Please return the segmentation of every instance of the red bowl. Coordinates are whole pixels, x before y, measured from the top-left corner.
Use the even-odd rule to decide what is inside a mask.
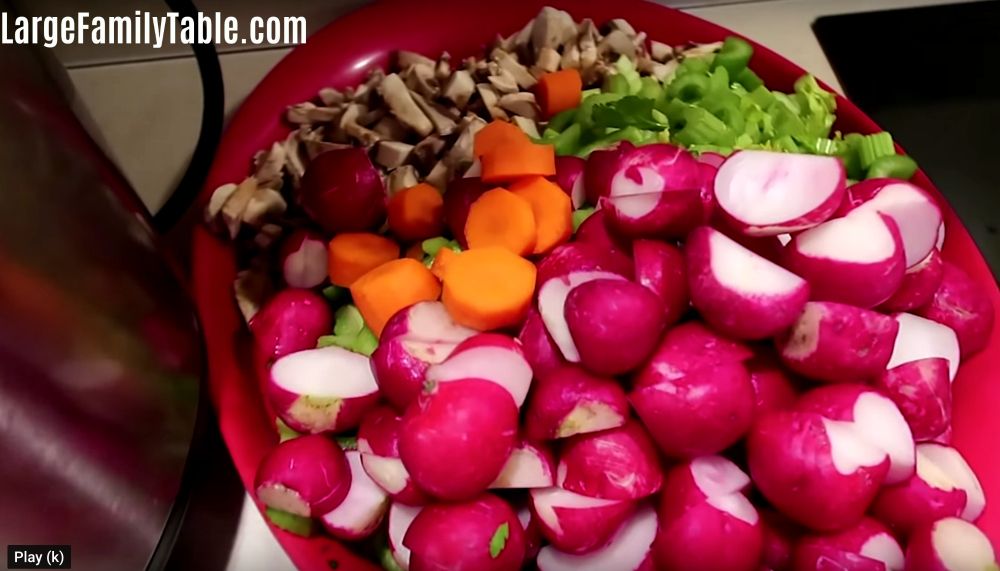
[[[215,161],[202,192],[200,205],[205,203],[218,185],[238,181],[250,172],[252,155],[291,132],[281,119],[288,105],[313,99],[323,86],[345,87],[361,83],[372,66],[387,66],[391,53],[402,48],[435,57],[446,49],[456,58],[479,54],[496,35],[516,32],[546,4],[567,10],[578,20],[587,17],[599,24],[613,18],[625,18],[651,38],[671,44],[719,41],[733,32],[688,14],[640,0],[562,0],[485,3],[462,0],[413,1],[387,0],[358,10],[324,28],[286,56],[255,89],[235,115],[220,144]],[[249,338],[231,292],[236,270],[233,245],[198,227],[193,243],[193,287],[208,349],[209,387],[224,437],[244,485],[250,490],[257,465],[266,452],[277,444],[276,433],[266,411],[257,380]],[[963,364],[954,385],[954,444],[965,456],[981,480],[988,498],[1000,497],[1000,418],[995,409],[1000,403],[1000,383],[993,378],[1000,363],[1000,339],[995,332],[985,350]],[[328,537],[304,539],[271,527],[300,571],[374,571],[379,568]],[[1000,297],[995,280],[970,235],[922,171],[912,181],[935,194],[944,212],[947,235],[944,258],[959,266],[987,288],[996,311],[1000,311]],[[765,47],[756,44],[751,66],[771,88],[788,91],[805,71]],[[838,97],[838,130],[867,134],[881,131],[875,123],[844,98]],[[1000,548],[1000,508],[989,505],[978,523]]]

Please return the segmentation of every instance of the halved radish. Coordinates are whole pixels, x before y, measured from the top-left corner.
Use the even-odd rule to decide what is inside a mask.
[[[892,316],[900,324],[892,355],[886,367],[890,369],[909,362],[930,358],[939,357],[946,359],[949,364],[949,380],[954,381],[960,362],[960,349],[956,332],[949,327],[909,313],[899,313]]]
[[[535,380],[542,381],[566,363],[558,348],[552,340],[538,311],[532,306],[529,310],[518,336],[525,358],[531,366]]]
[[[365,414],[377,406],[380,396],[378,387],[366,356],[335,346],[300,351],[281,357],[271,366],[266,395],[279,417],[293,430],[304,433],[341,432],[357,428]]]
[[[994,550],[988,537],[977,527],[963,520],[956,518],[943,518],[931,524],[922,526],[911,535],[906,554],[906,571],[950,571],[995,570],[998,566]]]
[[[907,269],[899,289],[887,300],[879,306],[880,310],[890,312],[908,311],[926,305],[932,301],[942,282],[944,271],[944,263],[939,250],[935,248],[921,261]]]
[[[630,519],[620,526],[615,534],[606,546],[584,554],[571,554],[563,552],[553,545],[543,547],[538,556],[537,563],[539,571],[649,571],[653,569],[650,554],[651,547],[656,535],[658,526],[656,511],[650,504],[643,504],[635,512]]]
[[[589,216],[579,227],[573,237],[573,241],[577,243],[586,243],[619,253],[630,258],[632,254],[632,247],[631,240],[621,236],[616,232],[612,231],[605,222],[607,211],[603,209],[599,209]]]
[[[756,398],[756,412],[760,414],[767,411],[788,410],[792,408],[798,397],[798,388],[781,364],[780,360],[771,353],[761,350],[758,354],[744,363],[750,376]]]
[[[763,566],[760,571],[790,571],[790,567],[795,545],[803,534],[803,528],[786,516],[776,511],[760,509],[759,513],[762,520],[764,535],[764,541]]]
[[[564,358],[571,363],[578,363],[581,359],[580,353],[576,346],[567,324],[565,307],[567,298],[572,290],[581,284],[600,279],[612,279],[625,280],[621,275],[605,271],[579,271],[566,274],[560,277],[555,277],[544,282],[540,287],[537,298],[538,309],[547,330]]]
[[[657,451],[649,434],[641,423],[631,419],[624,426],[602,432],[573,436],[561,444],[556,484],[565,489],[592,497],[621,500],[637,500],[651,495],[661,488],[663,475]]]
[[[986,289],[979,283],[975,281],[962,269],[949,262],[944,261],[941,281],[931,300],[926,306],[915,309],[913,313],[945,325],[952,329],[957,334],[962,360],[984,349],[987,345],[993,330],[995,317],[994,308]]]
[[[533,376],[532,368],[526,359],[518,341],[502,334],[492,333],[481,333],[460,343],[443,363],[432,365],[427,371],[426,381],[442,383],[473,378],[491,381],[508,390],[518,409],[522,406],[529,390]]]
[[[362,453],[358,451],[345,451],[352,475],[350,488],[342,503],[331,511],[321,517],[322,524],[331,535],[346,541],[355,541],[367,537],[379,527],[389,507],[390,500],[385,491],[368,476],[362,465]]]
[[[333,510],[344,501],[352,482],[352,472],[342,449],[331,439],[321,435],[307,435],[283,441],[265,455],[257,469],[254,481],[254,491],[257,498],[265,506],[303,517],[319,517]]]
[[[662,241],[641,239],[633,242],[632,249],[635,266],[635,281],[650,290],[662,300],[664,305],[664,324],[668,328],[679,322],[689,308],[690,299],[687,282],[684,254],[675,246]]]
[[[910,427],[916,442],[931,440],[941,435],[951,424],[952,412],[951,388],[948,375],[948,360],[938,357],[904,363],[884,372],[872,382],[872,386],[885,394],[896,403]]]
[[[573,209],[580,209],[586,202],[586,196],[584,171],[586,163],[585,159],[570,155],[555,157],[556,170],[555,181],[571,199]]]
[[[794,236],[782,252],[783,266],[810,282],[812,300],[832,301],[870,309],[888,300],[900,288],[906,269],[904,252],[899,232],[893,219],[872,211],[859,211],[842,218],[830,220]]]
[[[411,550],[402,543],[413,521],[422,510],[422,506],[413,507],[398,503],[391,503],[388,515],[388,534],[390,550],[395,561],[404,571],[409,571]]]
[[[543,382],[536,386],[529,401],[524,427],[528,437],[535,440],[545,440],[570,437],[574,435],[601,431],[622,426],[629,416],[628,400],[620,384],[611,379],[595,376],[577,366],[566,365],[556,370]]]
[[[627,279],[631,280],[634,276],[634,266],[632,260],[620,251],[609,249],[601,245],[583,242],[573,242],[559,245],[539,263],[536,282],[539,288],[543,287],[548,281],[554,278],[563,278],[573,272],[608,272],[618,274]]]
[[[938,228],[937,236],[935,246],[939,250],[943,250],[944,244],[945,244],[946,230],[943,219]]]
[[[743,233],[753,236],[770,236],[803,230],[824,222],[834,214],[844,198],[846,177],[842,162],[835,157],[760,151],[740,151],[732,155],[720,166],[715,178],[715,196],[717,204]]]
[[[324,282],[328,276],[327,241],[317,232],[307,229],[297,229],[290,233],[282,242],[279,256],[282,275],[288,287],[309,289],[318,286]]]
[[[488,488],[495,489],[523,489],[546,488],[554,485],[555,479],[555,460],[552,450],[545,444],[520,440],[515,445],[509,457],[500,474]]]
[[[287,288],[280,291],[267,300],[250,321],[248,326],[253,336],[257,349],[265,362],[299,351],[315,348],[319,337],[330,333],[333,326],[333,318],[329,303],[323,296],[313,290]]]
[[[593,151],[586,160],[584,175],[584,184],[587,203],[597,207],[601,198],[610,194],[612,180],[616,172],[616,165],[620,156],[634,149],[634,145],[627,141],[622,141],[614,146]]]
[[[724,214],[717,210],[709,220],[708,225],[724,234],[742,246],[763,257],[775,263],[780,263],[781,251],[786,243],[791,240],[791,235],[783,234],[776,236],[749,236],[742,234],[740,230],[732,228],[732,223]]]
[[[430,498],[414,484],[399,456],[398,444],[399,428],[402,419],[393,409],[383,406],[372,411],[365,416],[358,430],[357,441],[358,450],[361,454],[361,463],[367,475],[387,493],[394,502],[399,502],[409,505],[423,505],[429,502]]]
[[[716,500],[736,494],[741,495],[751,486],[750,477],[731,461],[719,455],[705,455],[676,465],[669,470],[664,481],[664,491],[660,496],[659,512],[662,519],[674,519],[687,509],[701,503],[717,501],[717,509],[724,510],[738,506],[726,504]],[[748,511],[730,513],[736,517],[749,522],[757,518]]]
[[[897,541],[892,536],[888,528],[871,518],[866,517],[853,527],[834,533],[819,535],[809,535],[801,538],[795,549],[792,562],[792,571],[815,571],[823,569],[905,571],[905,554]]]
[[[935,465],[940,468],[955,485],[966,492],[966,505],[959,517],[971,522],[976,521],[982,514],[986,505],[986,499],[981,485],[976,475],[959,451],[952,447],[935,443],[922,443],[919,448],[921,453]]]
[[[543,543],[543,539],[537,519],[532,515],[529,503],[524,503],[517,511],[518,518],[521,523],[525,533],[525,553],[524,561],[527,565],[535,559]]]
[[[709,328],[699,321],[689,321],[672,328],[667,331],[648,363],[636,373],[633,379],[634,387],[643,387],[678,379],[698,370],[732,362],[741,362],[754,356],[753,352],[741,342],[728,338]]]
[[[530,490],[531,509],[542,536],[558,549],[567,553],[583,553],[606,546],[620,525],[629,518],[635,507],[635,503],[627,500],[613,500],[588,497],[557,487]]]
[[[852,185],[848,190],[851,199],[845,203],[845,209],[850,213],[864,211],[881,213],[892,218],[895,222],[899,230],[904,249],[906,267],[910,267],[924,259],[935,246],[938,236],[938,229],[942,222],[941,210],[932,196],[922,189],[908,182],[892,179],[869,179]]]
[[[743,339],[761,339],[769,337],[790,326],[798,317],[809,298],[810,286],[804,279],[743,247],[717,230],[703,225],[690,233],[685,244],[686,267],[692,303],[706,321],[724,334]]]

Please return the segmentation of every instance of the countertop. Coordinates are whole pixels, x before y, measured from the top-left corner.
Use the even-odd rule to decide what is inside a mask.
[[[156,61],[100,65],[70,69],[69,74],[76,90],[76,96],[102,134],[104,145],[151,211],[156,211],[184,172],[197,139],[201,112],[201,94],[197,68],[193,58],[183,57]],[[811,29],[812,21],[824,15],[951,3],[962,0],[774,0],[768,1],[695,8],[687,11],[754,39],[788,58],[838,90],[839,84]],[[293,571],[294,567],[278,545],[253,504],[245,499],[226,571],[265,569],[271,571]],[[219,55],[225,82],[227,118],[235,110],[266,72],[288,52],[288,47]]]

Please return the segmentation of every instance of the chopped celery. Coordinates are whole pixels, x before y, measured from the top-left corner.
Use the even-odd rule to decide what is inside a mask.
[[[733,148],[714,145],[693,145],[688,147],[688,150],[696,154],[708,153],[709,152],[716,153],[725,156],[727,156],[733,152]]]
[[[595,208],[591,207],[577,210],[572,213],[573,230],[574,234],[579,228],[581,224],[595,212]]]
[[[669,121],[668,117],[663,113],[658,110],[654,109],[650,112],[652,117],[655,121],[665,124],[667,124]]]
[[[802,108],[814,109],[817,111],[824,111],[828,113],[832,113],[836,111],[836,97],[833,93],[826,91],[820,87],[814,76],[807,74],[797,80],[794,85],[794,90]]]
[[[797,139],[800,145],[813,154],[831,156],[841,156],[844,152],[844,148],[845,144],[841,141],[820,137],[802,137]]]
[[[548,122],[546,126],[545,132],[552,131],[558,133],[563,131],[574,122],[577,114],[578,108],[573,108],[561,112],[552,117]]]
[[[448,238],[440,237],[436,237],[434,238],[427,239],[422,242],[421,247],[425,254],[432,257],[436,255],[440,250],[442,248],[447,246],[449,242]]]
[[[688,57],[683,60],[678,69],[677,74],[678,78],[689,74],[702,75],[707,75],[711,68],[713,57],[710,55],[699,57]]]
[[[593,88],[591,89],[583,90],[581,93],[581,101],[586,99],[593,95],[601,94],[601,90],[598,88]]]
[[[578,148],[582,131],[582,127],[578,123],[574,123],[567,128],[555,138],[552,142],[556,155],[571,155],[575,153]]]
[[[713,68],[725,68],[733,76],[741,72],[748,65],[753,53],[753,48],[748,42],[736,37],[731,36],[726,38],[721,49],[716,54],[712,64]]]
[[[722,93],[729,94],[730,92],[730,76],[726,68],[722,67],[714,70],[710,75],[709,87],[708,90],[710,94]]]
[[[639,96],[643,98],[657,100],[661,95],[663,88],[661,84],[652,77],[646,76],[641,78],[642,83],[642,87],[638,93]]]
[[[731,131],[738,133],[744,133],[746,122],[745,117],[735,105],[724,104],[710,107],[705,107],[710,113],[722,120]]]
[[[762,109],[766,109],[773,105],[775,101],[774,94],[764,86],[763,86],[750,90],[748,97]]]
[[[782,135],[774,141],[775,147],[777,149],[785,152],[794,153],[800,152],[800,149],[793,139],[790,135]]]
[[[709,76],[703,73],[690,73],[682,76],[678,76],[670,85],[667,89],[667,97],[678,99],[686,103],[692,103],[701,100],[708,92],[710,85],[710,80]]]
[[[340,448],[346,451],[358,450],[358,442],[356,436],[337,436],[336,441]]]
[[[909,180],[916,173],[918,166],[916,162],[911,158],[906,155],[894,155],[881,156],[873,162],[866,175],[866,179],[879,178],[893,178],[903,180]]]
[[[301,516],[269,507],[266,507],[265,512],[271,523],[280,529],[304,537],[308,537],[313,534],[315,526],[315,520],[311,518]]]
[[[276,426],[279,436],[279,442],[282,442],[302,436],[300,433],[290,428],[284,421],[277,417],[276,422]]]
[[[774,121],[774,130],[778,136],[803,137],[806,135],[806,127],[801,118],[787,108],[780,104],[776,104],[770,111]]]
[[[538,144],[549,144],[559,136],[560,132],[553,129],[546,127],[542,134],[540,138],[534,140]]]
[[[616,61],[615,68],[619,75],[626,79],[628,86],[628,94],[638,94],[642,87],[641,79],[640,75],[631,59],[623,55]]]
[[[670,143],[670,133],[667,129],[656,133],[656,137],[655,142],[658,143]]]
[[[847,178],[845,182],[846,186],[850,187],[858,182],[858,180]]]
[[[785,108],[793,114],[797,116],[802,112],[797,101],[793,100],[788,94],[777,92],[772,92],[772,96],[775,98],[775,102],[770,106],[772,109],[776,107]]]
[[[684,111],[684,127],[673,136],[676,140],[686,145],[709,144],[717,144],[728,129],[724,122],[704,109],[695,107],[691,107]]]
[[[622,99],[624,95],[612,93],[602,93],[588,97],[582,102],[579,108],[577,120],[583,127],[589,127],[593,126],[593,110],[595,106],[613,102]]]
[[[336,311],[333,332],[334,336],[356,337],[365,326],[364,320],[358,308],[351,304],[343,306]]]
[[[683,116],[685,111],[693,106],[679,99],[672,99],[667,105],[663,112],[668,118],[672,127],[683,126]]]
[[[864,136],[856,133],[852,133],[844,136],[844,148],[841,157],[844,163],[848,178],[855,179],[860,179],[864,178],[865,170],[861,164],[860,153],[860,149]]]
[[[379,561],[382,567],[386,571],[404,571],[396,561],[389,547],[386,545],[381,548],[379,552]]]
[[[895,154],[895,149],[891,135],[887,131],[865,136],[861,139],[859,147],[859,156],[862,169],[867,171],[874,163],[877,159],[887,156],[891,156]]]
[[[322,293],[329,302],[334,305],[339,305],[349,300],[350,294],[349,289],[340,287],[334,285],[330,285],[323,289]]]
[[[737,74],[734,79],[737,83],[748,91],[752,91],[764,86],[763,80],[754,72],[749,68],[745,68]]]
[[[351,350],[357,336],[341,335],[326,335],[318,338],[317,343],[317,348],[324,348],[334,346],[349,350]]]
[[[645,140],[645,136],[640,130],[633,126],[629,126],[615,131],[598,139],[584,147],[575,155],[582,158],[587,158],[591,152],[595,150],[608,147],[615,143],[626,140],[634,144],[640,144]]]
[[[603,92],[617,94],[624,96],[629,94],[630,88],[628,80],[621,73],[616,73],[606,77],[602,89]]]
[[[379,341],[369,327],[365,326],[359,334],[352,345],[351,351],[370,357],[378,347]]]

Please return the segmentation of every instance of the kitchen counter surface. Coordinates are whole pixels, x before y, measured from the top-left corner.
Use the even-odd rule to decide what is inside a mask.
[[[183,174],[197,139],[201,114],[201,93],[197,67],[192,57],[156,61],[102,65],[68,70],[80,102],[88,111],[101,133],[108,153],[119,165],[149,208],[155,212]],[[697,8],[688,11],[752,38],[792,60],[838,90],[839,84],[811,29],[812,21],[824,15],[951,3],[961,0],[774,0]],[[293,566],[268,530],[252,502],[245,500],[226,571],[266,569],[270,571],[294,571]],[[288,52],[287,48],[221,54],[220,59],[225,81],[227,117],[231,115],[266,72]]]

